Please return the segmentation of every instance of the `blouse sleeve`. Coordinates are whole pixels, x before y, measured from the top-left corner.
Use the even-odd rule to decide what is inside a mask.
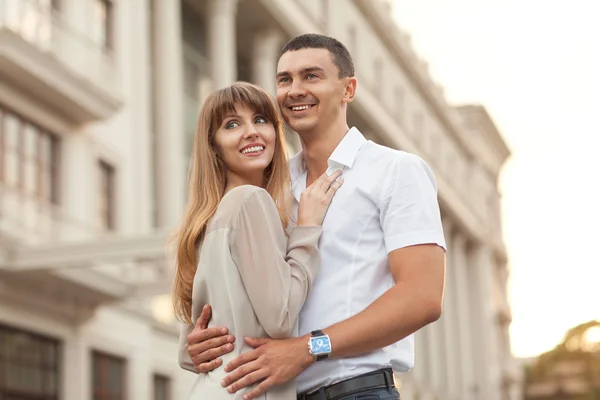
[[[199,373],[195,369],[192,361],[188,352],[187,336],[191,333],[194,327],[193,325],[185,324],[181,324],[180,327],[179,343],[179,347],[178,362],[181,368],[195,373]]]
[[[232,232],[231,253],[240,274],[258,320],[269,336],[273,338],[288,337],[291,333],[299,313],[310,290],[314,278],[320,266],[320,259],[318,251],[318,244],[323,228],[319,226],[294,227],[287,240],[274,202],[269,194],[263,188],[252,192],[244,198],[239,217]]]

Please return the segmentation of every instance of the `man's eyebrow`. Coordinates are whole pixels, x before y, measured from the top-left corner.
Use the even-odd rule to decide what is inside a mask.
[[[317,66],[312,66],[314,67],[309,67],[305,68],[301,71],[302,73],[313,72],[324,72],[326,71],[322,68]]]
[[[317,66],[313,66],[311,67],[307,67],[300,70],[300,73],[305,74],[305,73],[314,72],[324,72],[326,71],[322,68]],[[276,76],[277,78],[286,76],[290,76],[290,73],[287,71],[280,71],[282,72],[278,72]]]

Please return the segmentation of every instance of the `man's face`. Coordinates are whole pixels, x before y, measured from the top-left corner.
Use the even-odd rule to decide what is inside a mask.
[[[279,59],[277,71],[277,100],[284,119],[294,131],[301,135],[305,132],[312,132],[320,126],[326,126],[335,121],[342,109],[345,91],[345,80],[339,78],[339,71],[333,60],[332,54],[326,49],[319,49],[309,48],[284,53]]]

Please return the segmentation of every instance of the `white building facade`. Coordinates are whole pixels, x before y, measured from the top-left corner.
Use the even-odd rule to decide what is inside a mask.
[[[349,122],[375,142],[421,155],[435,171],[448,247],[447,281],[443,318],[416,334],[416,368],[398,377],[403,399],[506,400],[519,398],[519,377],[510,351],[508,327],[512,318],[506,296],[507,258],[502,239],[497,174],[510,153],[483,106],[450,107],[411,47],[409,37],[394,25],[386,0],[0,0],[0,400],[183,399],[195,376],[179,369],[176,361],[177,330],[169,310],[170,269],[164,250],[185,206],[187,168],[196,119],[202,100],[211,90],[238,80],[253,81],[274,93],[276,63],[280,46],[297,34],[313,32],[334,36],[347,45],[353,56],[359,81],[357,98],[350,107]],[[298,140],[290,134],[290,152],[298,149]]]

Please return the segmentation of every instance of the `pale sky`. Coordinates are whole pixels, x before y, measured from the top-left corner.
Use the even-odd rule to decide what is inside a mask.
[[[447,98],[452,103],[481,103],[486,107],[512,150],[512,155],[501,173],[500,189],[503,194],[504,236],[509,254],[510,281],[509,296],[513,312],[511,335],[513,353],[518,357],[533,356],[550,349],[562,339],[567,329],[592,319],[600,319],[600,262],[598,256],[600,232],[600,102],[600,3],[596,0],[574,0],[569,3],[549,0],[395,0],[394,14],[400,26],[410,34],[417,53],[428,61],[433,78],[444,86]]]

